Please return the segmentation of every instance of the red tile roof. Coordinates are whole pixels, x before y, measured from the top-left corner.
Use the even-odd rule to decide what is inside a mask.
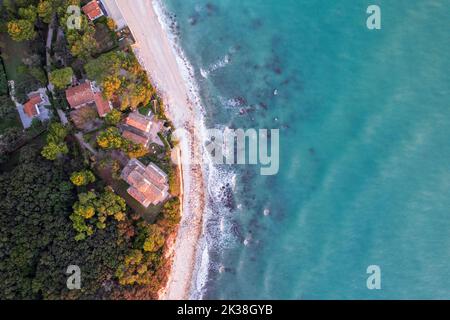
[[[94,102],[95,99],[93,90],[92,89],[91,84],[88,80],[86,82],[82,84],[75,87],[71,87],[66,90],[66,97],[71,107],[76,109],[77,108],[87,104],[90,103]]]
[[[43,102],[42,98],[40,94],[36,94],[36,95],[31,96],[29,101],[24,104],[24,111],[29,117],[33,117],[37,115],[38,115],[38,111],[36,107],[36,105],[37,105]]]
[[[87,15],[90,20],[92,21],[98,18],[103,15],[103,13],[97,1],[95,0],[94,0],[82,7],[83,12]]]
[[[151,181],[155,183],[160,185],[164,185],[167,181],[167,175],[158,167],[152,163],[150,163],[146,168],[144,176]]]
[[[98,113],[100,117],[103,117],[111,111],[111,106],[109,102],[103,98],[102,94],[100,93],[95,93],[94,98]]]
[[[111,106],[109,102],[105,100],[100,92],[94,92],[90,81],[86,81],[86,82],[82,84],[75,87],[71,87],[66,90],[66,97],[69,103],[72,108],[77,109],[82,106],[93,103],[96,105],[97,110],[100,117],[104,117],[108,113],[111,111]]]
[[[121,176],[130,186],[127,191],[133,198],[140,202],[143,206],[147,207],[151,203],[155,205],[164,200],[168,194],[168,186],[167,179],[161,180],[161,175],[168,177],[156,165],[152,164],[146,167],[142,163],[137,160],[133,159],[127,165],[124,169]]]
[[[151,122],[151,118],[145,116],[140,114],[137,112],[133,112],[129,114],[129,115],[126,119],[126,124],[140,130],[148,133],[150,130]]]
[[[125,138],[137,144],[141,144],[145,146],[148,144],[150,138],[142,136],[128,130],[124,130],[122,134],[124,138]]]

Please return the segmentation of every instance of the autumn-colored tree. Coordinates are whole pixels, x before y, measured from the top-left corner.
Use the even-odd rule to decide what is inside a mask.
[[[114,20],[115,19],[113,19],[109,17],[107,17],[106,24],[109,29],[109,30],[114,31],[116,30],[117,26]]]
[[[98,219],[102,222],[102,227],[105,228],[104,222],[108,216],[113,216],[116,221],[124,221],[125,217],[126,204],[124,199],[114,193],[113,188],[107,187],[95,204],[97,212]]]
[[[84,60],[88,60],[91,56],[98,48],[98,44],[93,35],[95,33],[93,32],[87,32],[79,37],[74,41],[70,44],[70,50],[72,54],[73,55],[80,58]]]
[[[116,127],[109,127],[104,131],[99,134],[97,138],[97,142],[100,147],[104,149],[118,149],[122,148],[124,141],[119,131]]]
[[[51,22],[52,16],[55,10],[55,9],[54,5],[51,0],[41,0],[38,5],[37,7],[37,11],[38,15],[42,20],[43,22],[48,24]]]
[[[66,67],[66,68],[54,70],[49,75],[49,79],[52,84],[55,85],[56,88],[60,89],[64,89],[71,83],[73,75],[73,71],[71,67]]]
[[[102,83],[103,93],[107,99],[112,99],[113,96],[119,94],[119,92],[118,92],[120,88],[122,83],[119,77],[115,76],[109,76],[104,79]]]
[[[108,125],[112,126],[116,126],[121,120],[122,116],[122,112],[116,109],[114,109],[106,115],[105,120]]]
[[[169,233],[173,231],[179,223],[181,218],[180,215],[180,201],[178,197],[174,197],[165,203],[159,220],[157,222],[159,226]]]
[[[141,144],[129,143],[127,144],[123,144],[127,146],[123,148],[124,150],[130,158],[139,158],[144,157],[147,153],[148,155],[149,150],[144,146]]]
[[[78,195],[79,200],[74,204],[73,208],[74,210],[71,216],[74,228],[78,233],[76,240],[82,240],[94,233],[94,225],[99,229],[106,229],[106,221],[109,216],[113,216],[116,221],[124,221],[125,219],[126,204],[124,199],[114,193],[113,189],[107,186],[102,194],[98,195],[95,191],[90,191],[86,193],[82,193]]]
[[[163,246],[165,242],[164,235],[162,230],[159,226],[155,225],[151,225],[147,226],[147,233],[148,231],[147,237],[143,245],[143,250],[147,252],[155,252],[161,249]]]
[[[88,62],[84,67],[89,78],[93,79],[102,84],[106,97],[110,99],[114,95],[120,99],[121,110],[125,110],[129,108],[135,109],[140,105],[147,105],[154,93],[154,89],[150,83],[146,72],[143,70],[135,56],[131,53],[119,52],[110,52]]]
[[[87,185],[96,181],[95,175],[89,170],[83,170],[81,171],[73,172],[70,179],[73,184],[77,186],[83,186]]]
[[[144,254],[139,250],[132,250],[129,255],[126,256],[123,263],[121,264],[116,272],[116,275],[121,285],[132,285],[136,283],[145,284],[146,281],[142,279],[142,275],[146,273],[148,269],[143,262],[144,258]]]
[[[8,22],[7,26],[8,32],[11,37],[14,41],[22,41],[33,40],[36,36],[37,34],[34,28],[34,23],[28,20],[22,19],[18,19],[20,20],[15,20]]]

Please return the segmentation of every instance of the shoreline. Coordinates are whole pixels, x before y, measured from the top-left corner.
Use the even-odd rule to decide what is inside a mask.
[[[186,145],[181,144],[178,152],[179,162],[178,166],[181,173],[180,180],[181,220],[179,224],[175,243],[169,247],[167,253],[171,258],[171,269],[166,286],[159,291],[159,299],[178,300],[189,299],[195,267],[198,242],[202,233],[203,213],[205,204],[204,177],[204,171],[202,165],[188,163],[199,163],[199,161],[189,161],[189,159],[202,159],[202,148],[198,137],[193,134],[202,131],[197,129],[199,121],[200,113],[191,95],[192,91],[180,64],[180,59],[175,52],[168,33],[164,28],[153,5],[153,0],[140,0],[131,2],[127,0],[108,0],[115,2],[128,26],[136,39],[136,44],[132,46],[134,52],[143,67],[147,72],[152,83],[161,95],[165,103],[167,116],[174,124],[177,129],[183,128],[191,134],[192,140]]]

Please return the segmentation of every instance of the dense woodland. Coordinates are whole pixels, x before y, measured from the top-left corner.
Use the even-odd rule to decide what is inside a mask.
[[[168,237],[173,234],[179,222],[179,200],[176,196],[165,203],[155,221],[149,222],[132,210],[107,182],[96,176],[99,163],[82,149],[74,137],[75,129],[55,121],[49,124],[34,123],[31,129],[23,130],[17,118],[17,111],[9,96],[6,71],[0,62],[0,299],[153,299],[167,279],[169,262],[164,255]],[[63,91],[69,84],[72,76],[85,74],[103,87],[105,98],[119,100],[119,106],[105,120],[105,126],[98,139],[98,146],[106,151],[118,149],[133,157],[143,157],[147,151],[122,139],[115,128],[127,110],[147,106],[152,98],[157,100],[159,108],[155,112],[160,119],[165,119],[162,109],[162,101],[158,98],[145,73],[132,53],[113,50],[102,52],[101,45],[94,39],[96,27],[83,16],[82,29],[73,31],[65,29],[67,14],[65,9],[70,4],[81,5],[87,1],[69,0],[2,0],[0,18],[0,36],[25,45],[29,53],[13,72],[16,80],[16,98],[24,101],[26,92],[40,86],[46,86],[49,78],[57,89],[52,99],[53,107],[64,109]],[[50,70],[46,70],[43,46],[48,25],[56,17],[64,32],[66,43],[56,43],[52,48],[52,62]],[[67,277],[66,271],[69,265],[78,265],[81,270],[81,290],[69,290],[66,285]],[[173,169],[169,164],[165,169],[169,174],[172,191],[177,187]],[[114,24],[108,20],[104,24],[113,30]],[[164,157],[170,163],[169,150]]]

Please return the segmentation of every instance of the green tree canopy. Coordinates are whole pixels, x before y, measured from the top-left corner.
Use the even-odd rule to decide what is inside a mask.
[[[61,124],[55,122],[50,125],[48,134],[47,135],[47,145],[44,146],[41,155],[45,158],[52,161],[56,160],[59,156],[63,154],[67,154],[69,150],[67,145],[64,141],[69,131]]]
[[[61,89],[65,89],[71,83],[73,75],[73,71],[71,67],[66,67],[66,68],[54,70],[49,75],[49,79],[51,83],[55,85],[56,88]]]
[[[122,116],[122,112],[116,109],[114,109],[106,115],[105,120],[108,125],[112,126],[116,126],[121,120]]]
[[[18,19],[20,20],[15,20],[8,22],[7,26],[8,32],[12,39],[16,41],[23,41],[32,40],[37,36],[36,32],[34,28],[34,23],[28,20],[22,19]]]
[[[78,241],[83,240],[94,234],[95,230],[94,226],[100,229],[104,229],[107,227],[106,222],[108,217],[111,216],[117,221],[122,221],[125,219],[126,205],[125,200],[119,196],[115,194],[111,187],[106,187],[103,193],[99,194],[93,191],[82,193],[78,195],[78,200],[73,207],[74,211],[70,217],[73,223],[74,228],[78,233],[74,240]]]
[[[72,183],[76,186],[83,186],[87,185],[96,181],[95,175],[89,170],[84,170],[80,171],[73,172],[70,179]]]

